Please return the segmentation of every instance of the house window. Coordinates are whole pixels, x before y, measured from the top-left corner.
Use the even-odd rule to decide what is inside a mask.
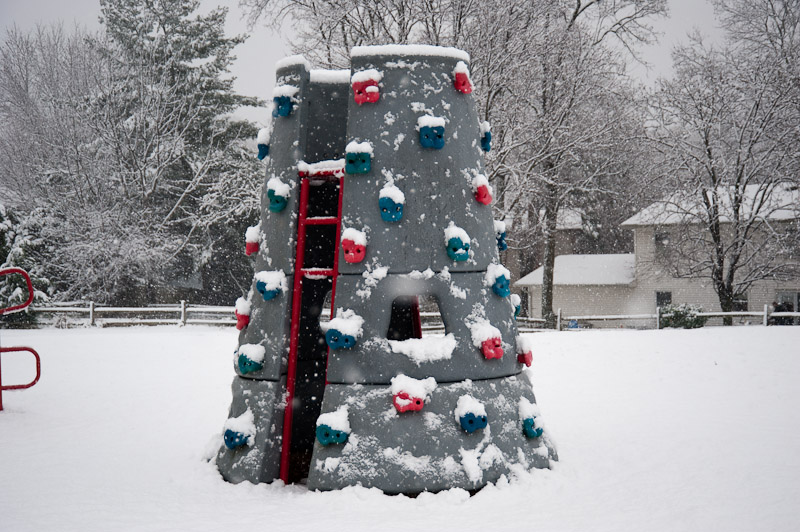
[[[745,291],[745,293],[734,294],[732,307],[732,311],[737,312],[744,312],[748,311],[748,295]]]
[[[670,305],[672,302],[672,293],[667,291],[662,292],[656,292],[656,307],[661,308]]]
[[[660,258],[664,258],[666,256],[670,242],[670,234],[667,232],[658,232],[658,231],[654,233],[654,240],[656,257]]]

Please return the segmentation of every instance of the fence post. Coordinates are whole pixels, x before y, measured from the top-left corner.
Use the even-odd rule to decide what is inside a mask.
[[[657,306],[656,309],[656,330],[660,330],[661,311],[661,307]]]
[[[561,331],[562,312],[562,308],[558,308],[557,311],[557,325],[556,329],[557,331]]]
[[[182,326],[186,325],[187,319],[187,305],[186,300],[181,300],[181,312],[180,323]]]
[[[769,307],[768,304],[765,304],[764,307],[763,326],[768,326],[768,320],[769,316],[768,311]]]
[[[95,324],[95,305],[94,301],[90,301],[89,306],[89,322],[90,326],[94,326]]]

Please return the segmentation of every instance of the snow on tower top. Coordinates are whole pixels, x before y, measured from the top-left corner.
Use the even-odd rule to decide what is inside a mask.
[[[276,71],[284,68],[300,64],[304,66],[306,70],[311,70],[310,63],[306,60],[304,56],[300,55],[293,55],[284,58],[276,62],[275,67]]]
[[[293,97],[299,92],[299,88],[293,85],[278,85],[273,88],[272,94],[273,98],[280,97]]]
[[[348,405],[344,405],[339,407],[336,411],[324,413],[319,416],[316,422],[316,426],[326,425],[333,430],[348,433],[351,431],[348,415]]]
[[[314,83],[334,84],[339,83],[345,84],[348,83],[350,76],[350,70],[335,70],[315,69],[310,71],[310,81]]]
[[[391,44],[389,45],[357,46],[351,49],[351,57],[383,56],[387,55],[394,56],[426,56],[452,58],[467,62],[471,61],[468,53],[460,49],[449,47],[443,47],[428,45],[407,45]]]
[[[397,204],[405,204],[405,197],[403,192],[397,187],[391,184],[387,184],[380,190],[379,197],[380,198],[388,197]]]
[[[416,129],[418,130],[423,127],[445,127],[446,122],[445,118],[441,117],[437,117],[428,115],[425,115],[418,118],[417,123]]]
[[[437,385],[436,381],[432,376],[425,379],[415,379],[401,374],[391,379],[391,393],[395,395],[402,392],[406,392],[413,397],[422,398],[427,402],[430,394],[436,389]]]
[[[265,357],[266,351],[265,346],[258,344],[244,344],[239,347],[239,353],[245,355],[249,359],[254,362],[259,363],[263,361]]]
[[[346,145],[346,153],[367,153],[371,155],[373,154],[373,147],[371,143],[367,141],[361,142],[352,141]]]
[[[257,136],[257,144],[269,144],[270,140],[271,133],[270,128],[267,127],[259,129]]]
[[[477,416],[487,416],[484,405],[480,401],[469,395],[461,395],[458,400],[456,408],[454,412],[456,421],[459,421],[461,417],[465,416],[466,414],[471,413]]]
[[[371,81],[379,82],[383,79],[383,73],[375,69],[368,69],[362,71],[356,72],[352,74],[351,81],[353,83],[358,83],[373,80]]]

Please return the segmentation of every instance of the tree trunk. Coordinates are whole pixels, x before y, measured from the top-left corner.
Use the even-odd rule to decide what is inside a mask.
[[[556,324],[556,316],[553,310],[553,289],[554,267],[556,248],[556,239],[557,217],[558,206],[556,199],[556,191],[554,186],[548,185],[547,190],[546,203],[544,211],[544,244],[542,290],[542,318],[545,319],[545,326],[548,328],[555,328]]]

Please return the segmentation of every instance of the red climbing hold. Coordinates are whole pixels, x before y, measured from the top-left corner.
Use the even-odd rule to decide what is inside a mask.
[[[407,392],[399,392],[393,396],[393,403],[397,411],[401,413],[411,411],[415,412],[423,409],[424,405],[424,399],[410,396]]]
[[[237,311],[235,311],[236,322],[237,320],[236,326],[237,330],[241,330],[245,328],[249,323],[251,317],[247,314],[241,314]]]
[[[380,94],[377,80],[371,79],[364,81],[354,82],[352,85],[355,102],[360,105],[364,103],[374,103],[379,100]]]
[[[258,253],[259,249],[259,243],[257,242],[246,242],[246,246],[245,253],[248,256]]]
[[[490,204],[493,198],[489,189],[488,185],[480,185],[475,192],[475,200],[484,205]]]
[[[485,358],[488,359],[502,358],[504,351],[502,345],[502,340],[498,337],[493,337],[495,338],[490,338],[482,342],[481,347],[482,352]]]
[[[518,362],[525,365],[529,368],[532,364],[532,354],[531,350],[526,352],[517,354],[517,358]]]
[[[355,243],[353,240],[347,239],[341,241],[344,252],[344,258],[347,263],[359,263],[365,258],[366,246]]]

